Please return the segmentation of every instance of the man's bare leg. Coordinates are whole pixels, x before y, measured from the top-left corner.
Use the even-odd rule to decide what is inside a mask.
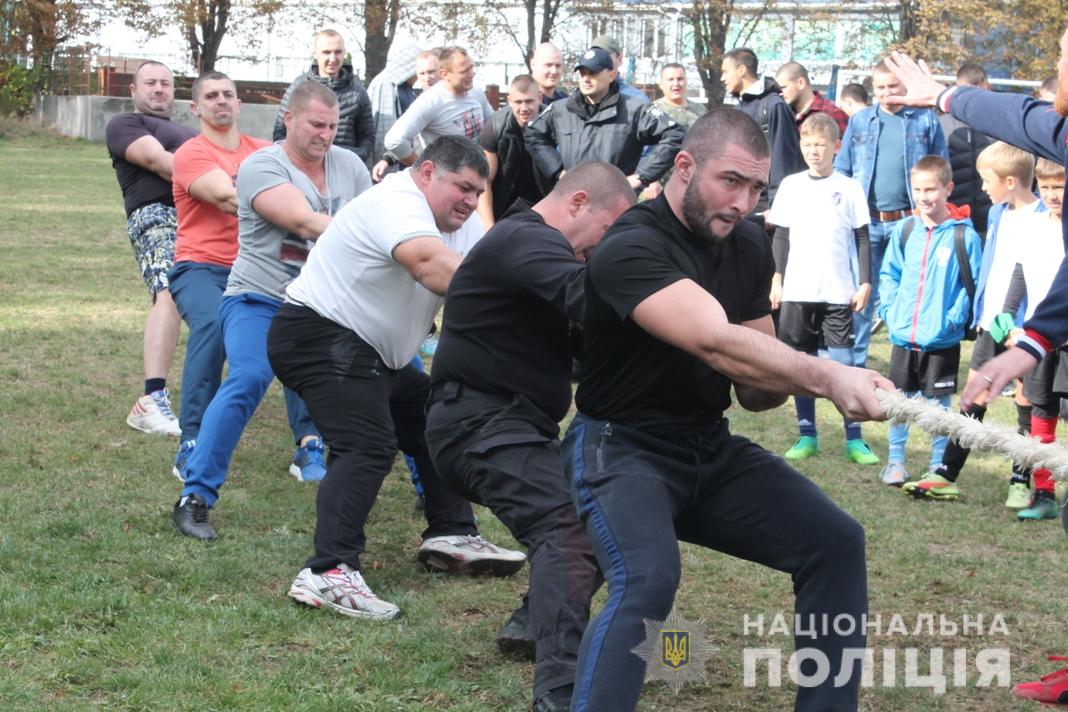
[[[170,405],[169,396],[164,384],[153,388],[152,383],[165,384],[176,350],[181,319],[168,289],[163,289],[157,293],[145,323],[143,342],[144,373],[147,392],[136,401],[126,421],[130,426],[144,432],[178,436],[180,432],[179,422]]]
[[[144,374],[146,380],[158,378],[167,379],[177,347],[180,323],[180,318],[168,288],[156,293],[155,299],[146,319],[144,331]]]

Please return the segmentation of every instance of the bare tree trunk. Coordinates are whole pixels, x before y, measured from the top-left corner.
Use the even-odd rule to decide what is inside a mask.
[[[369,81],[383,70],[386,64],[389,50],[394,39],[401,9],[400,0],[366,0],[364,8],[365,50],[365,80]]]
[[[211,0],[207,2],[198,2],[185,28],[186,38],[190,52],[191,62],[199,74],[214,70],[222,40],[228,29],[229,14],[232,0]]]
[[[708,107],[717,106],[723,103],[724,88],[720,78],[722,59],[734,4],[732,0],[693,0],[689,15],[694,36],[694,51],[697,67],[708,101]]]
[[[899,36],[899,40],[904,43],[915,37],[917,33],[916,10],[915,3],[909,0],[900,0],[899,9],[899,21],[900,27]]]

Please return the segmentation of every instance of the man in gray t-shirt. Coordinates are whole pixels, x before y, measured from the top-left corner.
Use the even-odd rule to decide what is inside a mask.
[[[312,179],[291,161],[283,142],[261,150],[249,158],[239,171],[237,181],[239,233],[239,250],[230,275],[224,297],[252,293],[283,300],[286,285],[299,273],[317,236],[309,239],[297,232],[290,230],[254,209],[253,202],[258,196],[278,186],[286,186],[300,192],[310,211],[332,217],[346,202],[371,186],[369,173],[359,160],[353,160],[353,154],[335,146],[326,153],[324,160],[325,190],[321,190]]]
[[[322,84],[310,82],[295,88],[285,115],[287,134],[282,142],[254,153],[239,168],[237,179],[239,248],[220,307],[220,320],[230,373],[206,409],[193,453],[189,457],[184,488],[171,516],[182,535],[211,540],[216,536],[208,515],[224,482],[232,453],[245,427],[274,377],[267,358],[266,341],[271,320],[283,301],[285,285],[299,273],[314,242],[330,223],[334,212],[372,184],[367,169],[354,153],[332,146],[339,115],[336,95]],[[309,480],[308,471],[325,476],[322,442],[303,402],[287,388],[286,397],[291,426],[299,441],[291,474]]]

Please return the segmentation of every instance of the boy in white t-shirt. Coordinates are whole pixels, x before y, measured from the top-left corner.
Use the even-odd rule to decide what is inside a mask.
[[[1062,202],[1065,183],[1065,168],[1047,159],[1039,159],[1035,173],[1042,202],[1048,211],[1034,214],[1031,221],[1033,230],[1029,238],[1026,250],[1021,250],[1019,256],[1020,272],[1026,285],[1026,307],[1025,319],[1029,319],[1048,291],[1063,259],[1065,253],[1061,224]],[[1032,405],[1031,420],[1031,434],[1044,443],[1054,442],[1062,397],[1068,396],[1068,361],[1062,348],[1050,352],[1024,379],[1024,395]],[[1018,520],[1057,519],[1058,512],[1052,475],[1047,468],[1037,468],[1032,471],[1033,494],[1028,506],[1017,513]]]
[[[779,339],[794,349],[815,355],[822,334],[831,358],[850,367],[853,363],[853,313],[865,309],[871,290],[868,202],[859,183],[834,171],[833,160],[841,144],[838,124],[825,113],[814,113],[800,126],[800,148],[809,170],[786,177],[781,184],[767,219],[776,226],[773,247],[776,268],[770,296],[773,309],[780,308]],[[813,398],[794,396],[800,435],[798,441],[784,455],[787,460],[802,460],[819,453]],[[846,458],[864,466],[878,464],[879,459],[862,439],[860,424],[845,420]],[[854,249],[859,267],[855,279],[852,264]]]

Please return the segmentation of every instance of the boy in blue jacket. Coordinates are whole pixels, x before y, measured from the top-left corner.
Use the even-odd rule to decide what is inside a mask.
[[[968,275],[978,274],[981,257],[981,241],[969,219],[956,216],[947,201],[953,187],[951,167],[943,157],[930,155],[919,160],[911,170],[911,189],[917,215],[901,221],[890,234],[879,284],[879,315],[887,326],[892,348],[889,379],[907,395],[922,393],[946,410],[956,390],[961,341],[971,320],[971,300],[961,264],[961,257],[966,258]],[[881,474],[882,482],[892,486],[901,486],[909,479],[905,464],[905,447],[908,436],[908,424],[891,424],[889,431],[888,463]],[[932,441],[931,468],[940,464],[948,439],[939,436]]]

